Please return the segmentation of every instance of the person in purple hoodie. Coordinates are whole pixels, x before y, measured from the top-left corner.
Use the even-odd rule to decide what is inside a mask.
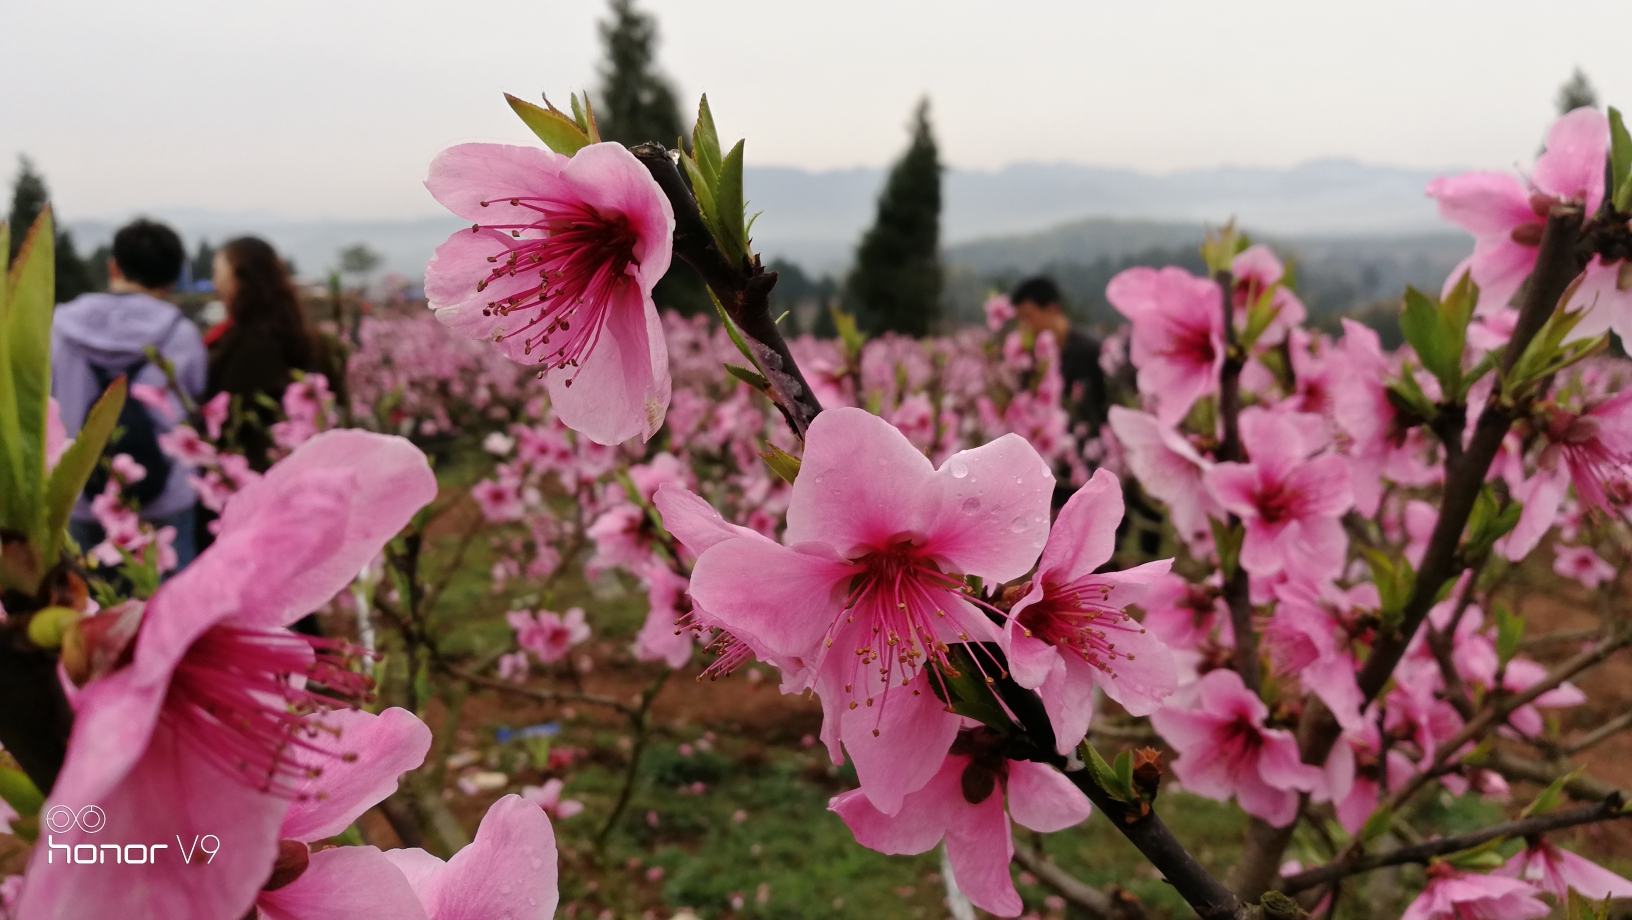
[[[195,401],[206,388],[207,357],[200,332],[178,307],[163,299],[180,277],[186,253],[177,234],[165,225],[140,218],[119,230],[113,238],[108,292],[83,295],[57,307],[52,328],[52,394],[58,402],[62,421],[70,437],[82,427],[89,408],[113,380],[124,374],[131,383],[166,388],[165,372],[149,360],[145,348],[152,346],[173,365],[177,384]],[[154,437],[172,428],[182,416],[179,398],[171,393],[172,413],[165,414],[129,399],[119,422],[121,441],[110,445],[107,454],[128,453],[151,468],[147,481],[135,483],[140,518],[157,527],[174,526],[178,569],[195,556],[194,511],[197,499],[186,466],[168,459],[155,449]],[[99,492],[106,476],[96,476],[71,513],[70,532],[83,551],[100,543],[106,537],[92,512],[88,498]]]

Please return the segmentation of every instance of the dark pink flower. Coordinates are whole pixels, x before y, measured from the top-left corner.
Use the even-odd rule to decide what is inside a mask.
[[[1342,569],[1347,543],[1340,518],[1352,505],[1347,464],[1340,455],[1327,453],[1311,456],[1323,446],[1324,424],[1318,417],[1275,413],[1253,406],[1240,414],[1241,439],[1251,458],[1247,463],[1219,463],[1205,474],[1206,484],[1222,506],[1242,519],[1246,528],[1239,563],[1254,575],[1267,576],[1294,571],[1311,580],[1336,574]]]
[[[1149,585],[1169,570],[1172,560],[1160,560],[1120,572],[1098,572],[1115,551],[1116,532],[1123,515],[1122,487],[1114,474],[1102,468],[1060,510],[1027,595],[1014,605],[1004,629],[1004,645],[1011,671],[1020,686],[1038,689],[1052,724],[1060,754],[1074,749],[1088,731],[1095,686],[1133,715],[1149,715],[1177,687],[1177,667],[1168,646],[1122,609],[1141,601]]]
[[[1606,488],[1625,491],[1632,482],[1632,389],[1626,389],[1577,417],[1561,413],[1554,418],[1548,433],[1551,442],[1538,459],[1538,465],[1544,470],[1554,469],[1562,458],[1583,508],[1610,514],[1610,500]]]
[[[1224,516],[1218,501],[1203,485],[1203,477],[1213,464],[1201,456],[1189,442],[1171,426],[1148,414],[1113,405],[1109,411],[1109,424],[1124,450],[1127,466],[1145,491],[1166,504],[1174,526],[1180,536],[1193,545],[1210,539],[1210,518]]]
[[[1545,916],[1550,913],[1549,907],[1536,896],[1541,892],[1535,887],[1522,881],[1495,875],[1482,875],[1457,870],[1442,862],[1430,867],[1428,885],[1401,915],[1401,920],[1527,920]]]
[[[1475,238],[1475,252],[1453,271],[1446,284],[1449,289],[1467,269],[1480,289],[1479,313],[1495,312],[1505,307],[1534,268],[1546,215],[1553,204],[1569,200],[1581,204],[1588,215],[1596,212],[1603,198],[1609,131],[1606,115],[1592,108],[1583,106],[1559,118],[1550,129],[1545,150],[1527,183],[1506,172],[1479,172],[1436,179],[1428,185],[1428,194],[1438,200],[1441,217],[1468,230]]]
[[[534,614],[524,611],[512,611],[505,616],[516,633],[517,644],[547,665],[565,658],[571,648],[587,640],[592,634],[582,609],[573,607],[561,615],[542,610]]]
[[[670,264],[673,219],[671,206],[645,168],[622,144],[603,143],[587,146],[570,158],[536,148],[469,143],[444,150],[433,162],[426,185],[441,204],[474,224],[439,247],[426,272],[427,295],[440,320],[468,337],[493,341],[512,360],[541,367],[556,412],[568,426],[605,445],[636,437],[649,438],[661,426],[671,393],[664,331],[650,293]]]
[[[1544,838],[1539,838],[1515,855],[1501,868],[1494,870],[1493,875],[1515,878],[1531,883],[1564,903],[1571,887],[1590,900],[1601,901],[1607,898],[1632,898],[1632,882],[1574,853],[1560,849]]]
[[[222,845],[206,873],[177,861],[157,864],[136,889],[121,865],[65,866],[34,859],[23,895],[23,916],[100,918],[115,903],[130,917],[240,917],[249,909],[276,856],[280,826],[318,761],[331,763],[306,717],[353,701],[366,688],[365,678],[347,668],[346,650],[337,643],[301,636],[283,628],[331,599],[436,492],[436,482],[423,455],[404,439],[340,429],[312,439],[227,505],[216,542],[147,601],[127,663],[94,677],[75,697],[76,716],[66,761],[46,806],[79,809],[95,804],[126,839],[153,842],[215,834]],[[80,830],[67,833],[58,843],[101,843]]]
[[[1156,270],[1142,267],[1125,270],[1113,278],[1105,290],[1108,301],[1132,323],[1131,359],[1138,371],[1138,391],[1156,401],[1156,415],[1164,424],[1173,425],[1183,419],[1196,400],[1217,390],[1225,355],[1222,298],[1218,285],[1207,279],[1198,278],[1175,266]]]
[[[1301,762],[1296,739],[1289,731],[1264,727],[1269,711],[1258,697],[1247,690],[1238,674],[1228,669],[1210,671],[1199,682],[1194,706],[1188,709],[1162,708],[1151,715],[1152,725],[1180,755],[1172,770],[1191,793],[1222,801],[1234,795],[1245,812],[1280,827],[1289,824],[1298,816],[1299,792],[1315,791],[1323,781],[1320,771]]]
[[[1023,908],[1008,868],[1014,851],[1009,817],[1024,827],[1042,833],[1062,830],[1086,819],[1092,809],[1087,799],[1069,780],[1049,766],[1025,761],[990,760],[957,753],[946,756],[940,768],[921,789],[907,795],[896,815],[883,814],[860,789],[834,796],[828,807],[849,825],[858,843],[883,853],[908,855],[926,852],[944,839],[954,880],[974,905],[999,917],[1017,917]]]
[[[1591,547],[1556,545],[1555,550],[1554,572],[1561,576],[1574,579],[1589,589],[1595,589],[1606,582],[1612,581],[1617,575],[1615,568],[1598,556]]]
[[[905,795],[923,786],[939,769],[961,721],[935,695],[927,665],[946,662],[951,643],[997,641],[1001,634],[965,591],[966,574],[999,584],[1027,573],[1046,540],[1053,475],[1033,449],[1014,434],[953,456],[937,470],[896,428],[865,410],[844,408],[824,411],[811,425],[787,515],[784,546],[760,537],[726,539],[699,554],[690,590],[697,602],[733,633],[778,655],[810,662],[824,709],[823,736],[836,763],[847,750],[869,799],[885,814],[895,814]]]

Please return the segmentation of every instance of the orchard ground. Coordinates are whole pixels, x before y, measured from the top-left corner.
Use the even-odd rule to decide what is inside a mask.
[[[696,679],[709,656],[700,654],[667,681],[652,710],[653,730],[629,804],[599,850],[596,840],[621,791],[632,744],[629,722],[621,713],[592,705],[549,705],[498,690],[476,689],[466,700],[451,752],[472,763],[446,772],[444,798],[467,831],[472,831],[493,799],[556,776],[566,782],[563,797],[583,802],[584,812],[555,822],[562,853],[560,917],[670,918],[688,908],[700,918],[939,918],[947,916],[938,850],[919,857],[887,857],[856,845],[846,827],[825,809],[829,797],[856,786],[853,769],[831,766],[824,746],[814,742],[822,720],[819,702],[778,693],[776,670],[759,665],[757,683],[748,667],[717,681]],[[558,611],[582,605],[596,629],[595,636],[547,672],[536,664],[528,686],[560,690],[580,684],[584,693],[634,701],[665,669],[635,661],[628,648],[647,610],[644,590],[615,572],[589,585],[569,559],[568,574],[539,605]],[[1121,835],[1096,814],[1081,826],[1046,838],[1045,852],[1078,878],[1094,886],[1122,885],[1158,915],[1189,917],[1190,911]],[[433,614],[449,632],[443,651],[469,661],[513,648],[514,634],[503,615],[520,586],[496,596],[486,575],[493,550],[479,531]],[[1235,807],[1174,791],[1170,776],[1156,809],[1211,871],[1225,876],[1238,856],[1245,818]],[[1530,638],[1595,627],[1589,604],[1607,603],[1608,592],[1591,592],[1534,564],[1514,579],[1507,598],[1527,619]],[[440,572],[481,519],[468,488],[489,469],[477,443],[466,437],[437,450],[443,500],[459,502],[432,529],[431,569]],[[1615,659],[1581,680],[1588,703],[1559,713],[1564,729],[1586,730],[1632,708],[1632,661]],[[1344,918],[1396,917],[1420,885],[1420,868],[1375,872],[1346,886],[1337,914]],[[1632,875],[1632,827],[1623,821],[1578,828],[1557,838],[1615,872]],[[1473,794],[1455,800],[1443,791],[1429,804],[1433,824],[1454,833],[1502,821],[1503,807]],[[1632,733],[1622,733],[1583,756],[1589,772],[1620,787],[1632,787]],[[1095,744],[1108,756],[1136,743],[1125,736],[1141,730],[1112,710],[1096,724]],[[1046,887],[1020,875],[1020,894],[1039,916],[1073,916]],[[456,786],[462,768],[507,773],[506,787],[468,796]],[[549,744],[496,741],[498,731],[557,721],[562,730]],[[384,848],[401,845],[390,825],[376,809],[359,822],[362,838]],[[1526,652],[1549,665],[1579,649],[1579,641],[1535,643]],[[570,767],[543,770],[549,748],[580,752]],[[0,851],[0,875],[22,871],[26,850]],[[439,730],[447,715],[439,700],[424,715]],[[344,632],[350,618],[333,613],[325,628]],[[1527,801],[1536,790],[1514,786],[1515,801]]]

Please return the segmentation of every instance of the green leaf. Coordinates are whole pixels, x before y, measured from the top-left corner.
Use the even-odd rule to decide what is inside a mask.
[[[1467,540],[1463,550],[1464,558],[1471,560],[1482,559],[1490,550],[1495,542],[1515,527],[1522,511],[1522,503],[1513,500],[1502,506],[1490,484],[1485,484],[1477,497],[1469,519]]]
[[[977,720],[1006,735],[1013,731],[1013,724],[969,650],[969,645],[959,643],[951,646],[946,654],[947,665],[932,665],[934,672],[929,682],[937,697],[947,704],[949,710],[963,716]]]
[[[1088,741],[1084,740],[1080,746],[1084,761],[1096,783],[1114,799],[1129,805],[1139,805],[1140,799],[1131,782],[1131,757],[1129,764],[1129,779],[1125,781],[1119,768],[1112,768]],[[1117,760],[1129,756],[1128,752],[1124,752]]]
[[[765,377],[755,371],[728,363],[724,365],[728,373],[759,391],[764,392],[769,391],[769,384]]]
[[[572,119],[576,127],[589,139],[589,143],[597,143],[601,141],[591,103],[587,91],[583,95],[581,104],[578,94],[574,93],[569,96]]]
[[[64,452],[51,472],[46,489],[44,559],[55,560],[59,554],[71,511],[100,459],[106,444],[116,424],[126,398],[127,384],[125,377],[117,378],[88,410],[85,422],[74,441]]]
[[[1240,551],[1244,540],[1245,532],[1243,527],[1232,527],[1226,522],[1210,517],[1209,523],[1215,538],[1215,543],[1223,576],[1227,580],[1232,577],[1238,565]]]
[[[745,226],[745,203],[743,192],[744,141],[740,139],[723,160],[715,195],[716,213],[715,235],[724,254],[737,266],[746,262],[748,253]]]
[[[742,334],[711,288],[709,293],[716,310],[729,337],[740,353],[753,365],[755,369],[759,369],[758,361],[748,347]]]
[[[1367,843],[1377,840],[1390,830],[1392,823],[1392,811],[1387,808],[1379,808],[1370,815],[1365,822],[1360,832],[1360,840]]]
[[[852,361],[859,357],[861,350],[867,339],[866,335],[860,331],[856,319],[853,315],[844,312],[837,307],[829,305],[829,312],[840,339],[845,345],[847,355]]]
[[[1577,769],[1569,774],[1556,779],[1539,793],[1536,797],[1519,815],[1520,819],[1528,818],[1532,815],[1544,814],[1556,807],[1562,796],[1564,786],[1582,774],[1585,767]]]
[[[704,174],[702,167],[689,157],[681,156],[681,163],[691,184],[694,197],[697,202],[700,215],[705,225],[709,227],[711,235],[715,235],[713,229],[717,223],[716,206],[714,194],[717,179],[711,179]]]
[[[1201,253],[1210,276],[1231,269],[1234,257],[1242,250],[1241,243],[1246,242],[1245,238],[1237,235],[1233,220],[1221,228],[1216,234],[1209,232],[1201,248]]]
[[[521,119],[549,149],[559,154],[570,156],[591,143],[589,135],[575,119],[566,115],[552,105],[547,108],[541,107],[506,93],[505,97],[510,106]],[[573,107],[575,116],[579,114],[578,102],[574,96]]]
[[[37,815],[45,798],[25,773],[8,767],[0,766],[0,798],[22,817],[32,817]]]
[[[1471,280],[1471,272],[1464,272],[1444,302],[1438,302],[1409,286],[1404,297],[1400,322],[1402,332],[1417,354],[1424,367],[1438,379],[1447,401],[1456,401],[1463,392],[1461,363],[1466,341],[1466,331],[1477,296],[1477,288]]]
[[[695,160],[697,167],[711,191],[717,183],[722,169],[721,150],[715,125],[705,93],[700,99],[697,118],[692,135],[692,156]]]
[[[52,211],[48,205],[35,220],[5,278],[4,312],[0,316],[0,378],[0,442],[0,493],[5,494],[5,505],[0,511],[0,526],[29,536],[37,542],[42,534],[40,511],[45,479],[45,442],[50,390],[50,331],[54,302],[55,257]]]
[[[1438,410],[1416,381],[1411,361],[1407,360],[1402,366],[1400,377],[1387,381],[1386,390],[1391,403],[1412,419],[1422,422],[1430,422],[1436,417]]]
[[[1382,618],[1385,624],[1391,626],[1396,624],[1414,588],[1415,574],[1408,560],[1400,559],[1398,565],[1383,551],[1362,545],[1361,550],[1367,561],[1380,597]]]
[[[1497,634],[1496,645],[1500,663],[1505,665],[1516,655],[1522,643],[1525,629],[1525,618],[1515,613],[1504,603],[1498,601],[1495,605],[1495,617],[1497,625]]]
[[[1616,107],[1609,107],[1608,112],[1611,140],[1611,187],[1605,191],[1612,195],[1612,205],[1617,211],[1625,213],[1632,209],[1632,135],[1627,130],[1621,113]]]
[[[1255,344],[1257,340],[1278,315],[1281,308],[1273,303],[1274,295],[1281,285],[1275,284],[1265,289],[1255,303],[1249,307],[1247,325],[1240,337],[1240,345],[1243,350],[1250,350]]]
[[[1116,758],[1112,764],[1119,787],[1125,787],[1133,790],[1132,779],[1132,752],[1124,749]]]
[[[801,459],[793,456],[774,444],[766,443],[766,450],[759,455],[766,465],[784,481],[790,485],[794,484],[802,465]]]

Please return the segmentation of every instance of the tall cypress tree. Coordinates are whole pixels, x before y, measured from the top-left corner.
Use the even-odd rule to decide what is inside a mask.
[[[602,138],[631,146],[650,141],[671,147],[684,131],[674,88],[656,66],[658,31],[656,18],[635,8],[632,0],[609,0],[609,17],[599,25],[605,53],[596,119]],[[653,292],[654,299],[661,308],[674,309],[688,316],[713,309],[705,284],[691,267],[676,258]]]
[[[901,159],[895,164],[880,195],[875,223],[864,235],[857,250],[855,264],[847,281],[847,296],[864,328],[874,334],[891,331],[917,336],[926,335],[937,315],[943,278],[938,255],[942,168],[929,120],[928,98],[921,101],[914,114],[911,144]]]
[[[49,200],[49,192],[44,180],[28,157],[20,155],[18,173],[13,186],[13,195],[8,220],[11,231],[10,258],[15,259],[29,229]],[[93,281],[87,266],[79,256],[70,233],[58,224],[55,243],[55,296],[58,303],[70,300],[93,289]]]
[[[656,67],[657,25],[655,18],[634,8],[633,0],[610,0],[609,19],[599,24],[606,57],[601,73],[600,106],[596,114],[601,137],[631,146],[650,141],[672,146],[683,130],[676,94],[670,82]]]
[[[1597,93],[1591,82],[1583,71],[1578,67],[1574,69],[1570,79],[1560,87],[1555,104],[1560,115],[1566,114],[1578,108],[1589,107],[1596,107],[1598,103]]]

